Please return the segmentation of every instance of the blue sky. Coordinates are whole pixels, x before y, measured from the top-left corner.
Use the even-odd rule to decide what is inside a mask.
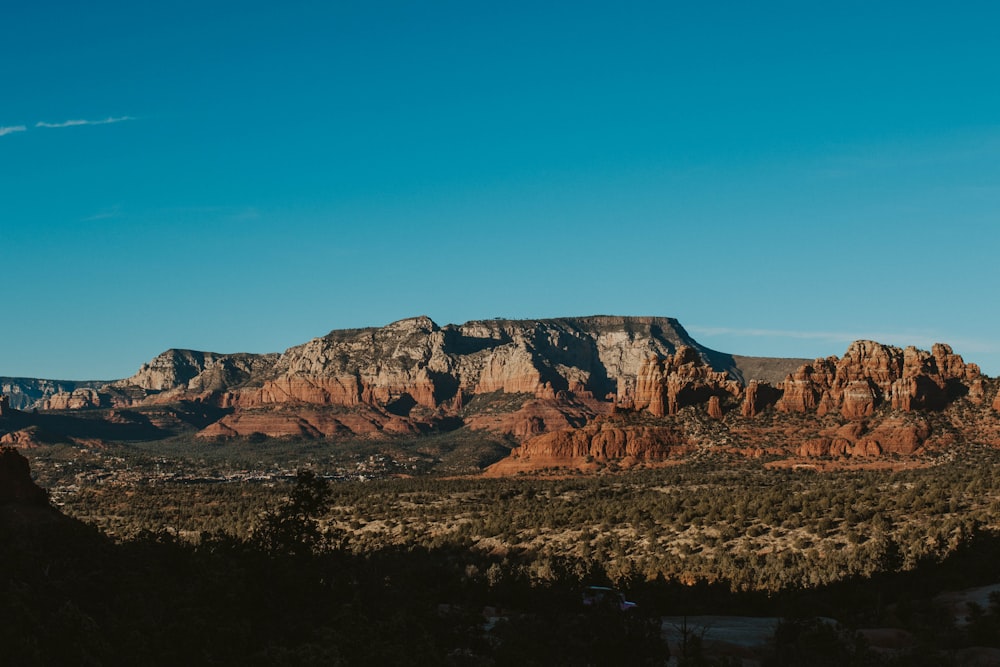
[[[218,351],[279,351],[336,328],[377,325],[424,313],[440,324],[500,316],[517,318],[604,314],[676,316],[700,342],[719,350],[748,355],[815,357],[842,353],[851,339],[865,337],[899,345],[946,342],[992,375],[1000,374],[1000,312],[997,308],[1000,190],[1000,11],[994,3],[849,2],[613,3],[425,2],[41,3],[6,8],[0,31],[0,265],[5,293],[0,342],[0,375],[78,379],[123,377],[169,346]]]

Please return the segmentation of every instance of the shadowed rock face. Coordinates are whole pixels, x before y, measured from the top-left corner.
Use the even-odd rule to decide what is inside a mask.
[[[714,398],[715,412],[721,417],[720,396],[739,396],[742,391],[741,383],[729,378],[726,373],[713,371],[691,347],[681,346],[675,354],[662,357],[653,355],[647,358],[639,370],[632,404],[635,409],[645,409],[655,416],[676,415],[679,409],[690,405],[707,404]]]
[[[39,506],[48,506],[48,497],[46,492],[35,484],[31,477],[28,460],[14,449],[9,447],[2,447],[0,451],[0,506],[12,503]]]
[[[701,347],[671,318],[598,316],[541,320],[485,320],[441,327],[425,316],[403,320],[379,328],[336,330],[277,355],[227,354],[170,349],[142,367],[133,377],[96,388],[84,387],[49,398],[48,406],[61,409],[188,405],[203,438],[264,437],[328,439],[420,434],[454,428],[491,431],[521,443],[519,466],[586,460],[651,462],[722,442],[735,451],[829,457],[909,456],[943,444],[947,438],[929,421],[898,416],[943,410],[964,397],[983,412],[973,419],[983,442],[992,442],[994,415],[987,402],[996,385],[945,345],[936,344],[930,352],[857,340],[843,356],[809,361],[735,357]],[[60,430],[39,422],[46,430],[7,437],[11,442],[31,444]],[[604,421],[615,415],[633,415],[637,419],[617,419],[612,427]],[[860,423],[860,430],[839,430],[844,421]],[[1000,410],[1000,393],[993,403]]]
[[[508,474],[555,467],[584,469],[612,461],[625,465],[663,462],[706,446],[746,456],[771,455],[862,462],[887,457],[911,457],[953,446],[960,438],[1000,445],[1000,419],[984,402],[985,381],[975,364],[967,364],[946,345],[935,345],[930,353],[910,347],[904,350],[867,341],[853,343],[843,358],[831,357],[802,365],[778,387],[754,379],[744,387],[709,368],[701,359],[682,348],[667,357],[650,356],[640,368],[635,392],[617,404],[616,411],[635,414],[637,418],[606,421],[601,417],[586,427],[526,437],[509,458],[490,467],[491,474]],[[967,398],[960,410],[932,420],[927,413],[946,411],[957,400]],[[709,428],[702,416],[725,423]],[[1000,395],[992,408],[1000,407]]]
[[[242,405],[255,405],[292,400],[346,405],[388,403],[408,393],[417,405],[433,408],[454,400],[456,396],[500,392],[552,397],[560,391],[600,398],[634,385],[638,369],[649,353],[669,355],[680,345],[697,345],[675,321],[665,318],[591,318],[521,321],[492,320],[440,327],[424,316],[349,335],[338,331],[285,352],[259,390],[242,391],[236,401]],[[711,351],[699,347],[706,360]]]
[[[601,418],[584,427],[547,433],[531,438],[512,451],[510,456],[488,468],[489,475],[504,475],[548,468],[563,467],[585,469],[596,464],[613,461],[629,465],[660,462],[689,453],[694,449],[676,425],[633,424],[614,417]]]
[[[138,372],[130,378],[113,383],[114,387],[135,387],[154,392],[160,392],[180,389],[194,393],[220,391],[245,383],[253,377],[266,372],[277,362],[279,354],[223,354],[173,349],[165,352],[142,366]]]
[[[8,407],[20,410],[30,410],[36,408],[43,408],[47,400],[55,395],[66,394],[85,389],[96,389],[105,385],[107,381],[69,381],[44,379],[0,377],[0,393],[8,398]]]
[[[772,387],[770,383],[765,381],[751,380],[745,388],[743,402],[741,408],[741,414],[745,417],[753,417],[759,414],[769,406],[774,405],[782,395],[779,389]]]
[[[532,394],[541,397],[554,397],[560,391],[602,399],[610,395],[627,395],[634,390],[639,369],[650,355],[668,357],[680,348],[723,375],[740,376],[730,357],[705,348],[689,337],[677,321],[669,318],[601,316],[547,320],[490,320],[440,327],[425,316],[402,320],[381,328],[337,331],[292,348],[279,355],[228,355],[171,349],[146,364],[133,377],[109,384],[99,391],[60,394],[48,400],[47,409],[62,409],[157,402],[197,397],[227,407],[254,407],[290,403],[349,406],[390,404],[406,395],[414,404],[434,409],[471,395],[496,392]]]
[[[843,358],[832,357],[804,365],[786,378],[782,386],[783,395],[777,404],[779,410],[790,412],[816,411],[821,415],[837,410],[847,419],[862,419],[870,416],[880,404],[889,403],[895,408],[905,411],[920,409],[940,410],[954,398],[968,394],[973,383],[980,379],[980,369],[974,364],[967,364],[945,344],[934,344],[931,353],[911,347],[903,349],[870,341],[855,341],[848,349]]]

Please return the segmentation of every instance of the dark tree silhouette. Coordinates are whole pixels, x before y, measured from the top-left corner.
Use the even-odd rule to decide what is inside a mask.
[[[326,508],[331,496],[330,483],[309,470],[300,470],[297,474],[295,484],[286,503],[277,509],[268,513],[255,537],[262,547],[269,552],[276,555],[308,555],[324,548],[328,542],[320,529],[318,517]]]

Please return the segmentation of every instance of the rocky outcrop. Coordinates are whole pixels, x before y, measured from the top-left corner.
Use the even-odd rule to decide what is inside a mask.
[[[380,328],[335,331],[278,355],[221,354],[171,349],[144,365],[133,377],[106,385],[97,397],[82,393],[50,399],[49,408],[119,406],[197,398],[217,402],[220,406],[250,408],[294,402],[322,405],[386,405],[411,402],[431,409],[454,404],[460,397],[500,391],[554,399],[560,391],[586,398],[629,395],[634,389],[639,370],[648,355],[667,357],[684,345],[712,371],[740,378],[732,358],[700,346],[671,318],[597,316],[548,320],[489,320],[439,327],[426,316],[402,320]]]
[[[783,394],[766,381],[751,380],[747,385],[744,391],[744,397],[741,406],[741,413],[743,417],[753,417],[757,415],[766,408],[775,404]]]
[[[291,410],[275,407],[239,411],[228,415],[203,429],[196,435],[200,438],[266,437],[273,438],[316,439],[335,437],[368,437],[386,435],[416,434],[420,431],[414,423],[406,419],[367,407],[362,410],[337,412],[314,407],[308,407]]]
[[[732,357],[697,345],[674,319],[597,317],[541,320],[484,320],[440,327],[427,317],[410,318],[379,328],[337,330],[276,355],[224,354],[172,349],[153,359],[130,378],[98,387],[80,387],[50,397],[46,405],[53,410],[114,409],[104,424],[90,418],[72,422],[79,436],[155,433],[159,437],[198,429],[201,438],[256,438],[323,439],[410,436],[461,428],[520,443],[510,466],[528,470],[542,465],[590,465],[603,461],[655,462],[695,447],[717,447],[734,454],[868,459],[873,457],[918,455],[944,446],[950,433],[974,432],[980,443],[1000,442],[1000,429],[988,403],[997,386],[944,344],[925,351],[857,340],[841,357],[820,358],[789,370],[790,360]],[[21,447],[40,442],[39,434],[23,431],[28,425],[71,424],[72,415],[49,415],[51,422],[31,422],[19,416],[0,419],[0,435]],[[943,411],[961,398],[961,410],[947,419],[915,419],[926,410]],[[763,378],[785,373],[777,387]],[[1000,411],[1000,393],[993,404]]]
[[[541,434],[528,440],[512,451],[509,457],[491,466],[488,472],[493,476],[556,467],[586,467],[602,463],[613,462],[626,466],[642,463],[659,462],[674,456],[679,456],[692,450],[683,433],[673,426],[638,425],[622,423],[612,419],[601,419],[584,427]]]
[[[974,364],[967,364],[946,345],[935,345],[929,353],[912,347],[903,349],[860,340],[849,347],[843,358],[830,357],[802,365],[777,389],[762,381],[752,381],[744,388],[712,370],[683,347],[668,356],[649,355],[639,370],[634,391],[616,404],[615,415],[647,415],[643,424],[614,422],[618,442],[645,443],[644,461],[662,460],[682,450],[677,447],[710,444],[714,448],[740,455],[783,454],[790,457],[867,461],[889,457],[896,460],[942,451],[955,443],[957,435],[989,444],[998,440],[995,420],[981,414],[988,407],[976,408],[987,385]],[[524,441],[507,462],[493,467],[494,472],[531,470],[543,467],[584,467],[580,461],[637,460],[633,450],[593,447],[594,424],[581,428],[544,434]],[[970,399],[945,422],[939,418],[935,427],[925,411],[941,411],[966,395]],[[736,398],[742,399],[738,417],[724,409]],[[686,405],[704,404],[704,411],[680,413]],[[749,419],[762,414],[773,403],[778,413],[768,412],[761,420]],[[665,428],[650,442],[648,429]],[[711,421],[699,421],[699,414],[709,416]],[[801,416],[781,417],[782,412]]]
[[[853,421],[841,426],[829,428],[820,433],[820,437],[805,441],[797,449],[796,453],[803,457],[824,457],[873,458],[889,455],[910,456],[920,453],[932,432],[926,419],[913,416],[906,417],[895,416],[887,418],[874,426],[858,421]]]
[[[720,419],[723,417],[723,413],[718,395],[713,395],[708,398],[707,411],[708,415],[714,419]]]
[[[355,408],[366,405],[405,417],[413,407],[456,412],[469,397],[497,392],[529,395],[544,401],[603,399],[632,393],[646,356],[668,357],[683,346],[686,363],[699,362],[702,374],[740,375],[731,358],[701,347],[673,319],[659,318],[595,317],[551,320],[489,320],[439,327],[426,316],[402,320],[381,328],[338,330],[277,355],[225,355],[187,350],[169,350],[143,366],[133,377],[106,385],[101,390],[69,392],[49,398],[48,409],[115,407],[197,400],[225,409],[246,410],[298,404]],[[694,375],[668,391],[669,405],[684,401]],[[538,427],[538,420],[512,428],[511,432],[529,435]]]
[[[787,412],[801,412],[814,410],[821,415],[837,410],[847,419],[863,419],[872,415],[877,407],[887,402],[894,408],[905,411],[920,409],[940,410],[952,399],[970,393],[970,388],[980,377],[979,367],[974,364],[967,364],[946,345],[934,344],[931,353],[911,347],[903,349],[870,341],[855,341],[848,349],[843,358],[832,357],[804,365],[786,378],[782,386],[783,394],[777,405],[778,409]]]
[[[102,397],[99,391],[94,388],[80,388],[68,393],[62,393],[54,394],[43,402],[43,409],[48,410],[73,410],[102,407]]]
[[[629,402],[637,410],[646,410],[654,416],[676,415],[679,409],[690,405],[707,404],[714,396],[720,417],[719,396],[739,396],[742,388],[738,382],[729,378],[726,373],[713,371],[697,353],[694,349],[682,345],[675,354],[663,357],[656,355],[649,356],[638,371],[634,395]]]
[[[941,410],[951,399],[971,393],[976,382],[981,379],[979,367],[974,364],[965,364],[961,356],[954,354],[949,346],[942,344],[935,344],[930,353],[909,346],[904,352],[902,378],[893,381],[891,388],[891,400],[893,407],[904,410],[925,409]]]
[[[977,405],[979,405],[983,403],[986,397],[986,385],[984,377],[979,377],[968,382],[968,390],[967,399]]]
[[[1,447],[0,452],[0,506],[12,503],[43,506],[48,505],[48,496],[46,491],[37,486],[31,478],[28,460],[11,447]]]
[[[47,432],[36,426],[32,426],[3,434],[0,438],[0,446],[11,447],[18,449],[34,449],[43,446],[52,444],[69,442],[68,439],[61,435]]]
[[[611,403],[563,395],[553,398],[529,398],[516,410],[478,410],[467,415],[464,420],[465,426],[471,430],[480,430],[489,431],[501,435],[508,435],[519,441],[547,432],[575,428],[585,425],[597,417],[610,412]]]
[[[233,387],[242,385],[270,369],[279,358],[279,354],[221,354],[188,350],[171,349],[159,355],[141,367],[137,373],[129,378],[108,383],[86,383],[86,386],[52,393],[38,403],[41,408],[47,410],[72,410],[105,407],[125,407],[148,403],[166,403],[218,394]]]
[[[63,392],[48,399],[45,408],[63,410],[200,400],[225,408],[250,409],[294,403],[353,407],[360,405],[381,406],[396,414],[405,405],[451,409],[473,395],[501,392],[554,400],[564,392],[581,399],[615,400],[622,404],[636,399],[653,414],[673,414],[687,404],[706,403],[712,394],[739,393],[739,381],[752,372],[771,372],[789,360],[758,360],[748,357],[736,358],[701,347],[671,318],[596,316],[545,320],[484,320],[440,327],[425,316],[401,320],[381,328],[337,330],[277,355],[228,354],[172,349],[154,358],[130,378],[110,383],[97,390]],[[648,364],[656,357],[664,361],[659,367]]]
[[[180,389],[193,393],[219,391],[242,384],[254,376],[267,371],[278,360],[279,354],[258,355],[254,354],[227,354],[171,349],[161,354],[142,366],[136,374],[129,378],[112,383],[112,387],[137,387],[150,392],[159,392]]]
[[[841,391],[841,412],[847,419],[860,419],[872,415],[877,403],[881,400],[881,396],[874,382],[868,379],[850,381]]]
[[[801,412],[815,410],[819,408],[822,399],[832,385],[836,375],[836,358],[831,357],[826,359],[817,359],[813,363],[803,365],[792,374],[786,377],[780,388],[782,394],[776,405],[777,409],[784,412]],[[825,404],[821,412],[825,413],[827,409]]]
[[[231,407],[250,408],[276,404],[293,403],[303,403],[323,405],[355,406],[361,404],[362,386],[357,376],[346,375],[330,377],[308,376],[287,376],[265,381],[262,387],[224,393],[216,399],[221,407]]]
[[[74,381],[3,377],[0,381],[0,394],[8,397],[10,407],[18,410],[29,411],[36,408],[45,409],[45,403],[50,397],[60,394],[67,394],[79,389],[90,388],[96,388],[106,385],[107,381]]]

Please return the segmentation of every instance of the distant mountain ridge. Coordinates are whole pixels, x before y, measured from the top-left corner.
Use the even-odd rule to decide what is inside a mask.
[[[8,396],[11,407],[21,410],[29,410],[43,406],[46,400],[57,394],[70,393],[78,389],[91,388],[95,389],[108,384],[108,380],[80,381],[74,381],[28,378],[13,377],[0,377],[0,394]]]
[[[674,318],[601,316],[522,320],[492,319],[440,326],[422,315],[378,327],[334,331],[276,354],[228,354],[172,349],[158,355],[127,379],[50,394],[40,404],[45,412],[34,422],[21,412],[0,419],[0,441],[24,447],[56,441],[72,428],[88,437],[159,438],[180,433],[217,441],[272,438],[316,441],[369,440],[456,432],[464,439],[517,447],[496,470],[510,472],[556,466],[587,468],[602,462],[651,463],[709,448],[752,456],[849,457],[920,456],[964,439],[1000,446],[1000,385],[941,343],[927,351],[856,340],[843,356],[812,360],[747,357],[715,351],[696,342]],[[79,423],[63,411],[106,410],[107,418]]]
[[[401,320],[380,328],[338,330],[278,354],[230,354],[170,349],[147,363],[132,377],[98,386],[88,384],[49,398],[39,406],[54,409],[127,405],[159,396],[158,401],[190,395],[236,392],[225,398],[211,398],[229,404],[263,404],[297,400],[313,403],[368,403],[391,394],[410,394],[416,402],[429,407],[454,398],[459,391],[469,394],[499,390],[528,393],[570,391],[602,399],[632,390],[640,366],[648,355],[670,355],[682,346],[690,348],[713,369],[743,383],[762,367],[777,368],[770,376],[784,375],[805,361],[738,357],[707,348],[693,339],[674,318],[601,316],[531,320],[482,320],[441,327],[425,316]]]

